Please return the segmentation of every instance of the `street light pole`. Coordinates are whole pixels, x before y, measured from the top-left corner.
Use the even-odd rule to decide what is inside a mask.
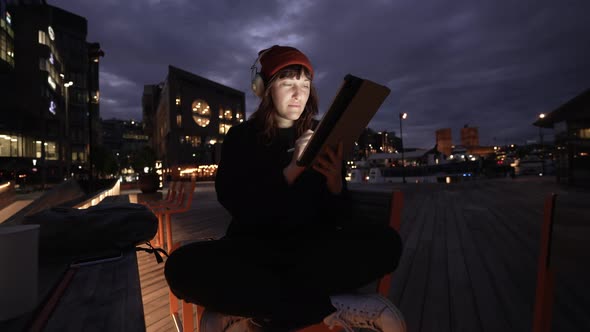
[[[70,179],[71,169],[70,171],[71,165],[71,141],[69,133],[70,132],[69,111],[69,87],[73,86],[73,81],[68,81],[70,82],[64,83],[65,93],[65,124],[66,148],[66,154],[65,158],[66,164],[66,178]]]
[[[400,135],[400,141],[402,157],[402,174],[403,184],[408,183],[406,182],[405,171],[405,161],[404,154],[403,137],[402,124],[402,120],[406,119],[407,117],[407,113],[400,113],[399,115]]]
[[[89,170],[89,190],[91,193],[94,189],[93,163],[94,159],[92,126],[93,118],[93,112],[95,108],[95,104],[99,104],[99,94],[98,77],[99,67],[98,69],[99,58],[104,56],[104,53],[101,49],[99,43],[93,43],[88,45],[88,62],[87,81],[88,103],[88,110],[89,152],[88,158]]]
[[[542,172],[543,176],[545,175],[545,171],[544,152],[544,147],[543,138],[542,127],[543,126],[539,125],[539,134],[540,138],[541,154]],[[539,114],[539,119],[544,119],[545,115],[546,114],[543,113]]]

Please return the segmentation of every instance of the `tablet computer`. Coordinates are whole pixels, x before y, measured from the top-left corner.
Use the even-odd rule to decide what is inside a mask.
[[[306,147],[297,161],[297,166],[308,166],[313,165],[316,159],[326,146],[336,147],[341,140],[343,144],[344,159],[346,160],[352,151],[354,144],[384,101],[390,93],[390,89],[377,83],[347,74],[328,110],[323,116]]]

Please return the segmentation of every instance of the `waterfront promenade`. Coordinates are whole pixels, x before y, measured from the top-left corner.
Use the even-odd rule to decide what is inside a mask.
[[[404,251],[398,269],[394,272],[390,297],[404,313],[410,332],[444,331],[531,331],[536,279],[540,229],[544,198],[551,192],[558,193],[555,233],[555,248],[575,242],[576,258],[554,256],[554,262],[569,261],[557,274],[553,326],[552,331],[590,331],[590,292],[585,281],[589,275],[588,266],[590,215],[590,191],[557,186],[552,178],[527,178],[487,180],[447,184],[387,184],[379,185],[359,184],[349,185],[351,189],[373,191],[401,190],[406,198],[402,214],[401,236],[404,241]],[[226,211],[217,203],[213,183],[197,183],[191,211],[173,218],[174,241],[179,241],[222,237],[230,219]],[[169,313],[167,288],[163,275],[163,264],[156,264],[152,254],[138,253],[138,259],[147,331],[176,331]],[[200,261],[196,257],[194,264],[198,265]]]

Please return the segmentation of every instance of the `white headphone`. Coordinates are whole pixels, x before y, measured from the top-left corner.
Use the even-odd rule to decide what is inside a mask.
[[[264,81],[256,65],[265,54],[278,45],[275,45],[259,52],[259,55],[253,64],[251,68],[251,87],[254,94],[260,98],[262,98],[265,90]]]

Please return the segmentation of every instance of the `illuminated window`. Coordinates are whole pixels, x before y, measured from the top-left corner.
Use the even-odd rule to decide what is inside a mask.
[[[176,121],[177,127],[180,127],[178,128],[182,127],[182,115],[178,114],[176,117]]]
[[[181,99],[180,97],[176,97],[175,102],[175,103],[178,107],[181,103]]]
[[[57,160],[58,158],[57,150],[55,142],[46,142],[45,144],[44,142],[45,150],[45,156],[47,160]]]
[[[35,157],[37,158],[41,158],[42,154],[41,148],[42,144],[42,142],[40,141],[35,141]]]
[[[226,109],[224,112],[224,119],[228,120],[232,120],[233,116],[232,118],[232,111],[230,109]]]
[[[189,144],[193,147],[199,147],[201,144],[201,137],[199,136],[185,136],[180,138],[180,142],[184,144]]]
[[[38,40],[39,44],[50,46],[50,39],[45,31],[39,30],[38,33]]]
[[[219,127],[219,133],[222,134],[227,134],[227,133],[232,126],[233,125],[227,124],[220,124]]]
[[[192,102],[192,115],[194,120],[198,125],[202,127],[206,127],[210,123],[211,115],[211,111],[209,106],[204,100],[198,99]]]
[[[19,142],[18,138],[14,136],[11,136],[2,134],[1,136],[0,134],[0,156],[2,157],[19,156],[18,151]]]
[[[590,128],[579,129],[579,138],[588,139],[590,139]]]
[[[97,104],[99,103],[100,96],[100,92],[98,91],[94,91],[92,92],[91,93],[91,98],[92,103]]]

